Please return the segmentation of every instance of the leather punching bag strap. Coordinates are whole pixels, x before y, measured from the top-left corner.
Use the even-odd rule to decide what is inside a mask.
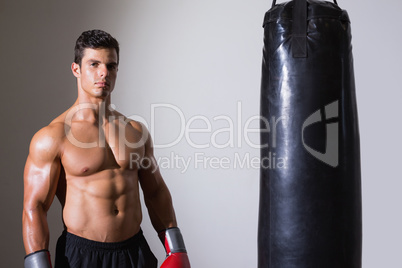
[[[292,53],[294,58],[307,58],[307,0],[294,0],[293,15],[292,38]]]
[[[272,5],[273,8],[276,4],[276,0],[273,0]],[[338,5],[337,0],[334,0],[334,2],[337,6]]]

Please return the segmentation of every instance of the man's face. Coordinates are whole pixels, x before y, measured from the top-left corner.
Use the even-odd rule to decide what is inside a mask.
[[[102,48],[96,49],[86,48],[84,51],[84,55],[81,62],[81,66],[73,62],[72,68],[74,75],[78,78],[78,86],[87,94],[91,97],[100,98],[105,98],[111,93],[114,88],[118,70],[117,55],[116,50],[112,48]]]

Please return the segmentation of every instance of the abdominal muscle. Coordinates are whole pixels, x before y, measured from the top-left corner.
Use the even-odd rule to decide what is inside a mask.
[[[118,242],[123,241],[133,236],[139,231],[142,215],[139,195],[137,170],[107,169],[88,176],[70,176],[66,173],[66,181],[67,187],[65,204],[63,210],[63,220],[68,232],[87,239],[102,242]]]

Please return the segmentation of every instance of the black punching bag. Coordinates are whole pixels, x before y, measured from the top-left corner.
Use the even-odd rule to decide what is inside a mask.
[[[279,4],[274,3],[264,17],[264,43],[261,92],[261,165],[258,240],[258,268],[336,268],[361,267],[362,220],[361,215],[361,182],[359,136],[352,54],[350,21],[347,12],[338,7],[337,3],[313,0],[296,0]]]

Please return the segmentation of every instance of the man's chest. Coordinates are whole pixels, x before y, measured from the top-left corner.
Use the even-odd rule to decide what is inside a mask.
[[[103,127],[86,123],[76,123],[71,125],[71,128],[66,131],[66,138],[63,147],[61,160],[66,173],[75,176],[83,176],[90,175],[108,169],[134,169],[137,167],[131,163],[133,159],[141,158],[144,154],[144,141],[141,133],[128,124],[121,124],[117,123],[111,123]]]

